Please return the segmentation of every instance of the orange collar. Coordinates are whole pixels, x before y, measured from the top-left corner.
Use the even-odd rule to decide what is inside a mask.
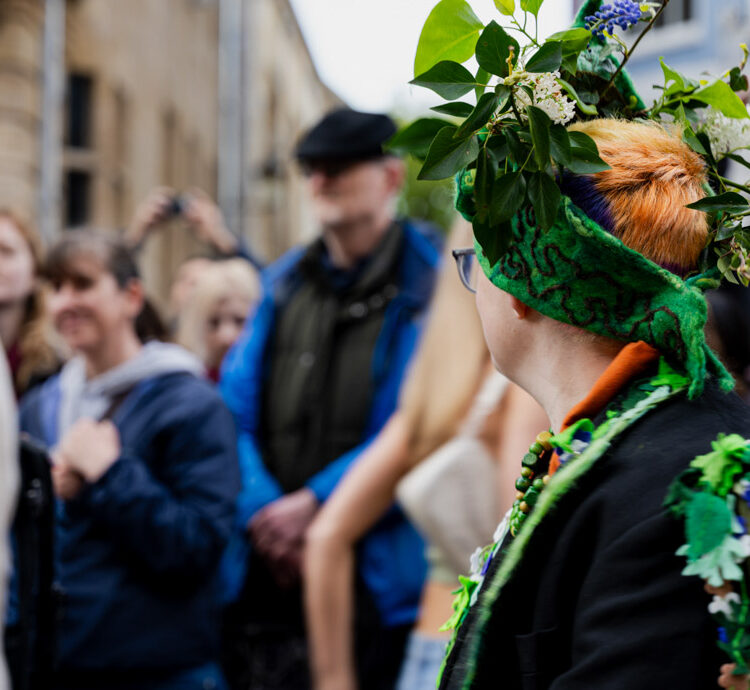
[[[596,382],[585,398],[575,405],[568,413],[563,422],[561,432],[580,419],[585,418],[592,418],[601,412],[604,408],[627,383],[645,372],[660,356],[659,351],[642,341],[626,344]],[[559,460],[557,455],[553,455],[550,465],[549,474],[554,474],[559,467]]]

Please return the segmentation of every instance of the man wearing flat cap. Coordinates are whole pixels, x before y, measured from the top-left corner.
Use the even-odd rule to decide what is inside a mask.
[[[395,203],[404,179],[403,162],[385,153],[383,146],[396,130],[388,116],[341,109],[328,114],[299,141],[296,154],[306,178],[321,236],[308,246],[295,249],[267,268],[263,276],[265,296],[224,365],[221,390],[236,419],[244,480],[236,520],[249,554],[238,545],[232,564],[227,557],[223,566],[225,595],[238,595],[228,614],[227,669],[232,684],[244,690],[302,689],[310,687],[300,569],[305,532],[318,509],[395,409],[400,383],[418,336],[420,319],[429,303],[439,256],[432,230],[395,217]],[[408,630],[415,618],[425,568],[420,537],[396,509],[364,539],[359,550],[356,645],[361,688],[393,687]]]

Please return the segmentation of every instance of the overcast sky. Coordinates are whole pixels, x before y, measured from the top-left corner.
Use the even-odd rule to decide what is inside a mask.
[[[409,86],[408,81],[413,78],[413,61],[420,32],[424,22],[437,0],[291,0],[303,32],[322,79],[352,107],[364,110],[391,110],[402,114],[415,113],[443,101],[425,89]],[[540,36],[545,36],[569,25],[572,0],[547,0],[541,10]],[[492,0],[469,0],[473,8],[483,22],[501,18]]]

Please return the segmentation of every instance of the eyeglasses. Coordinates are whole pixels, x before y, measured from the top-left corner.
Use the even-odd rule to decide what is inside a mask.
[[[459,276],[463,285],[472,293],[476,293],[477,289],[478,265],[476,258],[476,253],[474,248],[468,248],[464,249],[456,249],[451,252],[456,262]]]

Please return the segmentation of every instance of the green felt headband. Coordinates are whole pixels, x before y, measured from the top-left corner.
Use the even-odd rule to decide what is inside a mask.
[[[476,242],[476,249],[479,262],[485,274],[493,284],[546,316],[600,335],[627,342],[644,341],[656,348],[691,379],[689,394],[692,399],[702,393],[707,367],[720,378],[722,388],[731,389],[734,383],[730,375],[706,345],[704,331],[707,315],[707,306],[702,290],[716,285],[716,281],[709,276],[698,276],[685,281],[628,247],[593,221],[567,197],[563,197],[556,220],[548,230],[541,230],[535,222],[532,209],[527,207],[518,213],[512,221],[514,239],[507,253],[492,266]],[[470,172],[461,176],[459,199],[466,201],[468,189],[474,182]],[[464,203],[462,212],[470,211]]]

